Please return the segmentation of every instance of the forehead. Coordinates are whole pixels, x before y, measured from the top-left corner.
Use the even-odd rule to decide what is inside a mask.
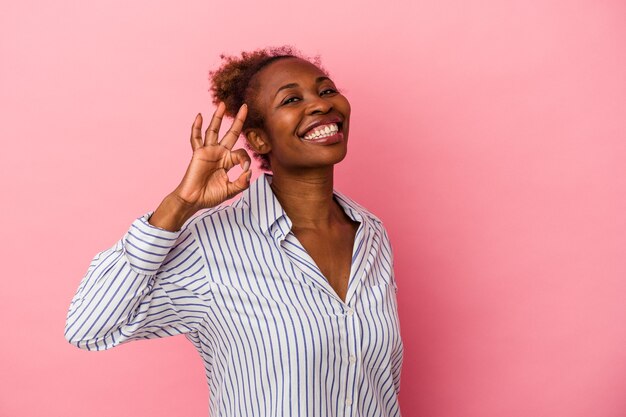
[[[298,58],[283,58],[271,63],[261,70],[257,75],[260,95],[270,94],[274,94],[278,88],[286,84],[295,83],[301,84],[307,82],[314,82],[317,77],[328,75],[315,65],[305,60]]]

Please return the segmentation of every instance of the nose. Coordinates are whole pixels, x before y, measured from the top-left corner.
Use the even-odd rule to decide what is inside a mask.
[[[323,97],[315,95],[310,101],[307,107],[307,114],[324,114],[329,112],[333,107],[332,103],[328,100]]]

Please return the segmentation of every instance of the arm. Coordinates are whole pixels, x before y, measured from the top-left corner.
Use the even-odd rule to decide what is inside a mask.
[[[404,347],[402,337],[401,338],[401,331],[398,335],[399,340],[395,348],[392,353],[391,363],[392,369],[393,381],[396,393],[397,396],[400,392],[401,382],[401,374],[403,361],[404,351]],[[400,329],[400,324],[399,317],[397,309],[397,297],[394,293],[393,299],[394,297],[393,303],[395,307],[396,320],[398,321],[398,328]],[[398,290],[397,285],[395,281],[394,273],[392,271],[392,281],[396,295]]]
[[[226,105],[220,103],[203,138],[202,133],[202,116],[198,113],[192,125],[190,140],[193,152],[191,161],[179,186],[165,198],[156,211],[148,213],[134,221],[126,234],[112,247],[95,255],[71,302],[66,320],[65,337],[73,345],[86,350],[103,350],[131,340],[160,337],[194,331],[203,320],[207,304],[212,298],[209,285],[204,275],[205,267],[190,217],[198,210],[217,206],[248,187],[251,176],[249,155],[243,149],[231,150],[240,134],[247,112],[247,106],[242,105],[231,127],[220,142],[217,137]],[[240,164],[244,170],[235,181],[230,182],[227,173],[235,164]]]
[[[398,335],[398,342],[392,352],[391,363],[394,387],[397,395],[400,391],[401,381],[401,373],[403,361],[403,357],[404,347],[400,332]],[[395,272],[393,252],[390,240],[387,232],[384,226],[382,227],[383,235],[383,245],[386,255],[390,261],[391,273],[390,282],[394,289],[393,304],[394,311],[398,325],[398,329],[400,329],[400,324],[397,306],[398,306],[397,297],[398,288],[395,276]]]
[[[112,247],[95,255],[70,305],[65,326],[65,337],[72,345],[87,350],[103,350],[131,340],[161,337],[194,331],[202,320],[206,304],[212,297],[204,274],[205,270],[199,247],[192,229],[193,222],[186,222],[180,231],[170,231],[154,226],[148,222],[153,212],[149,212],[134,221],[125,235]]]

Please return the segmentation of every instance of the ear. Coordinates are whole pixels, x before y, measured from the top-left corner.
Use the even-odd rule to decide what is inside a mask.
[[[271,145],[265,133],[261,129],[254,128],[250,129],[247,129],[244,133],[247,141],[250,146],[256,153],[261,154],[267,154],[271,149]]]

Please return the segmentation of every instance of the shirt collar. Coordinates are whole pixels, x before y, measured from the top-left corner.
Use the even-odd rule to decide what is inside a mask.
[[[270,186],[272,175],[264,172],[244,191],[242,197],[249,207],[253,216],[258,222],[263,232],[267,233],[268,229],[281,218],[289,219]]]
[[[265,234],[276,224],[283,233],[280,234],[284,237],[291,229],[291,221],[282,207],[270,186],[273,176],[272,174],[264,172],[242,193],[242,199],[246,202],[261,228]],[[365,223],[368,226],[377,219],[361,206],[340,192],[332,190],[336,200],[352,220]]]

